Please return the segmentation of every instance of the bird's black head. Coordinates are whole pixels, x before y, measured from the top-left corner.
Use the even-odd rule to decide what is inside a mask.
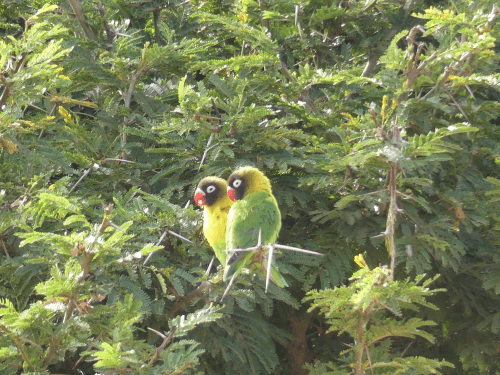
[[[215,204],[218,200],[223,198],[226,194],[226,184],[224,180],[217,178],[204,178],[199,184],[195,192],[194,198],[196,203],[200,206],[205,206],[209,207]]]
[[[233,173],[229,178],[227,182],[228,186],[228,195],[231,200],[235,201],[240,200],[244,198],[246,189],[248,186],[248,182],[244,175],[237,173]]]

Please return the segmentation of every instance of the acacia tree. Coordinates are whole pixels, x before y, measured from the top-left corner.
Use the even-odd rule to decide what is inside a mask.
[[[395,293],[417,288],[426,298],[417,309],[409,303],[375,310],[378,323],[404,310],[405,322],[429,321],[417,334],[382,341],[380,362],[398,363],[403,374],[409,364],[423,373],[491,373],[498,371],[499,273],[497,250],[498,174],[498,8],[494,1],[459,2],[330,2],[176,1],[162,2],[14,0],[0,6],[0,159],[0,243],[2,250],[0,269],[0,368],[6,373],[54,372],[235,373],[358,371],[387,372],[387,366],[374,367],[371,356],[344,354],[349,332],[334,334],[335,323],[327,316],[339,307],[328,296],[344,299],[343,311],[370,313],[349,302],[360,292],[372,303],[388,291],[376,287],[385,276]],[[285,252],[276,260],[290,287],[282,290],[273,284],[266,295],[263,279],[242,274],[222,304],[219,299],[226,288],[215,265],[207,272],[212,253],[200,232],[201,217],[190,199],[198,180],[209,175],[227,177],[236,166],[254,164],[270,177],[284,220],[279,242],[322,252],[325,258]],[[407,280],[425,273],[443,291],[436,296]],[[348,279],[357,268],[353,258],[362,252],[367,263],[358,279]],[[370,337],[370,326],[360,327],[360,342]],[[309,290],[319,290],[302,301]]]

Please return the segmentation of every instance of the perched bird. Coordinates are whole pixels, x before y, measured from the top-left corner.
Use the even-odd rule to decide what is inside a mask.
[[[275,198],[272,194],[270,181],[261,171],[253,167],[243,167],[232,173],[227,182],[227,195],[235,202],[229,211],[226,230],[226,249],[242,249],[257,246],[260,232],[262,246],[275,242],[281,228],[281,215]],[[261,249],[256,251],[242,252],[236,252],[229,259],[225,268],[224,281],[241,272],[245,266],[265,276],[267,272],[267,264],[264,260],[265,251]],[[280,287],[287,286],[286,281],[274,265],[271,269],[271,279]]]
[[[226,228],[226,224],[229,211],[234,202],[227,196],[227,184],[225,180],[214,176],[210,176],[202,179],[195,190],[194,199],[197,205],[204,208],[203,232],[210,245],[213,249],[217,258],[224,268],[226,264],[225,240]]]

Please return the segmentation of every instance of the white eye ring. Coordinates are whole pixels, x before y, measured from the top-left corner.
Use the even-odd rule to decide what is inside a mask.
[[[213,193],[216,189],[217,188],[213,185],[209,185],[211,186],[208,186],[206,190],[208,194]]]
[[[233,182],[233,186],[234,188],[238,188],[242,183],[242,180],[238,179],[235,179]]]

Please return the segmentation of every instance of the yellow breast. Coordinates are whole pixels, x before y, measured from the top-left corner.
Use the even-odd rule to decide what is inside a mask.
[[[225,197],[212,206],[204,208],[204,213],[203,232],[210,245],[214,250],[217,257],[222,264],[225,265],[225,236],[228,213],[230,208],[233,203],[226,194]]]

